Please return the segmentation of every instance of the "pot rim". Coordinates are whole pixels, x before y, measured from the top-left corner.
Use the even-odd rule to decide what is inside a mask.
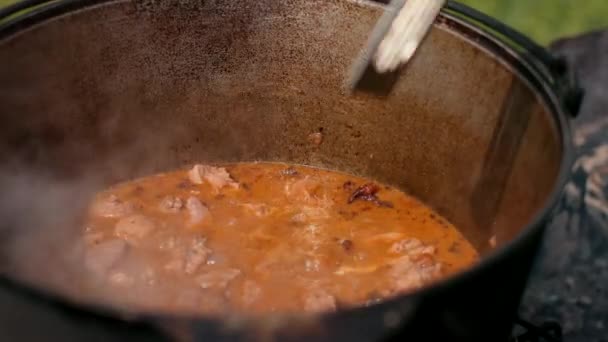
[[[561,143],[562,155],[558,175],[552,190],[542,205],[518,234],[506,244],[495,249],[473,266],[416,291],[388,299],[372,306],[384,306],[421,296],[432,296],[448,289],[495,265],[498,261],[513,253],[523,244],[530,240],[551,218],[551,214],[561,196],[564,187],[569,178],[574,156],[570,123],[567,118],[568,111],[560,97],[559,91],[538,66],[545,64],[543,60],[528,51],[518,50],[507,38],[512,34],[501,32],[493,32],[480,25],[479,13],[468,11],[470,7],[460,4],[450,7],[456,2],[448,1],[448,5],[443,9],[434,27],[447,31],[464,40],[485,52],[514,74],[542,99],[542,103],[551,116]],[[99,6],[131,1],[132,0],[24,0],[17,4],[21,10],[31,9],[12,18],[6,19],[11,13],[0,10],[0,48],[6,41],[50,20],[82,10],[87,10]],[[138,320],[171,318],[173,320],[177,318],[190,319],[196,321],[221,321],[222,319],[201,316],[170,313],[152,314],[141,312],[125,316],[125,312],[99,304],[75,301],[54,291],[37,287],[0,274],[0,285],[8,287],[17,292],[80,312],[85,311],[97,317],[105,316],[129,321]],[[348,312],[368,311],[371,307],[355,307],[322,314],[319,318],[335,316]],[[339,0],[354,3],[363,7],[386,7],[383,4],[369,0]],[[547,49],[538,47],[548,54]]]

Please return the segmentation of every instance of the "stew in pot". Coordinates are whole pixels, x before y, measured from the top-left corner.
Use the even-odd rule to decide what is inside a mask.
[[[352,306],[368,305],[392,296],[417,289],[477,262],[478,254],[453,225],[417,200],[396,189],[353,175],[309,167],[272,163],[236,163],[222,166],[195,165],[191,168],[155,175],[119,184],[98,194],[91,205],[84,232],[86,248],[85,264],[91,277],[104,285],[100,289],[109,302],[137,308],[208,314],[221,314],[229,312],[259,313],[278,312],[321,312]]]

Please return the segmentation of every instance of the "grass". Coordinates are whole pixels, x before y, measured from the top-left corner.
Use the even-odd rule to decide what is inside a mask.
[[[500,19],[511,26],[525,33],[542,44],[546,44],[558,38],[579,34],[583,32],[604,28],[608,28],[608,0],[459,0],[459,1]]]
[[[523,32],[542,44],[547,44],[557,38],[579,34],[583,32],[603,28],[608,28],[608,0],[458,0],[497,18]],[[16,0],[0,0],[0,7],[14,2]]]

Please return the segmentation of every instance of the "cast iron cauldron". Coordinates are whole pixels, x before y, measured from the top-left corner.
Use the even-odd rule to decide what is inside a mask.
[[[569,171],[571,147],[567,116],[577,113],[581,94],[567,65],[513,30],[456,2],[449,3],[412,62],[405,69],[390,96],[350,95],[343,86],[347,71],[382,11],[383,4],[348,0],[119,0],[58,0],[6,20],[9,15],[42,2],[23,2],[0,12],[5,19],[0,26],[0,160],[2,260],[3,335],[21,339],[94,340],[148,340],[174,338],[197,341],[272,338],[291,340],[343,340],[506,341],[543,231]],[[103,185],[195,162],[254,161],[283,161],[331,168],[367,176],[395,185],[424,200],[457,225],[484,256],[481,262],[469,270],[423,290],[376,305],[309,318],[296,317],[217,320],[152,313],[122,312],[86,298],[76,288],[77,267],[70,266],[70,240],[88,197]],[[310,144],[305,137],[321,130],[324,138],[320,146]],[[495,236],[496,249],[487,242]]]

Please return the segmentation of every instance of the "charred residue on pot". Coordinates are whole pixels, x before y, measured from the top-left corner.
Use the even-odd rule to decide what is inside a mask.
[[[323,135],[322,131],[317,131],[319,132],[310,133],[307,137],[308,142],[314,146],[314,147],[318,147],[322,144],[323,140]]]

